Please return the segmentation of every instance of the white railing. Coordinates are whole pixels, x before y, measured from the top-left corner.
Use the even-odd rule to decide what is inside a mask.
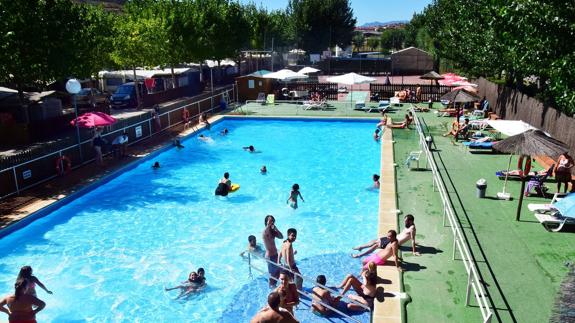
[[[454,261],[457,249],[466,270],[468,277],[466,296],[466,306],[469,306],[470,296],[471,290],[473,290],[478,306],[481,312],[484,323],[489,323],[493,315],[486,293],[478,274],[475,262],[470,255],[466,239],[463,235],[461,226],[458,222],[447,192],[436,164],[433,155],[430,150],[420,123],[415,111],[411,109],[414,116],[415,125],[419,135],[419,142],[426,155],[426,159],[431,169],[433,177],[433,188],[438,190],[443,204],[443,225],[445,226],[446,218],[449,222],[454,239],[453,246],[453,256]]]
[[[197,113],[190,116],[190,119],[196,118],[203,113],[212,111],[219,107],[219,101],[216,102],[218,106],[214,107],[214,98],[219,97],[227,93],[227,97],[231,99],[230,92],[234,92],[234,88],[230,88],[198,101],[179,107],[178,107],[157,115],[158,119],[162,116],[167,115],[168,125],[157,132],[152,132],[153,127],[152,123],[154,122],[152,118],[147,119],[110,132],[105,133],[106,136],[117,133],[122,134],[127,128],[133,128],[139,125],[148,123],[149,135],[140,137],[135,140],[129,142],[129,145],[132,145],[143,140],[151,137],[156,134],[160,133],[175,126],[182,124],[183,121],[172,122],[170,118],[170,114],[181,110],[185,108],[193,108],[197,105]],[[46,154],[28,161],[0,170],[0,174],[8,172],[12,172],[13,177],[16,190],[0,197],[0,200],[12,195],[17,194],[24,190],[35,186],[57,177],[59,176],[56,174],[35,182],[29,185],[22,187],[18,184],[18,175],[16,169],[19,167],[53,156],[55,159],[63,156],[65,151],[73,149],[77,149],[83,145],[92,142],[92,138],[66,147],[54,152]],[[211,104],[210,109],[202,111],[200,103],[210,100]],[[75,169],[95,160],[95,158],[84,160],[81,164],[75,165],[71,169]],[[104,155],[108,155],[111,153],[109,152]]]
[[[249,252],[247,258],[249,268],[257,271],[265,275],[269,278],[271,278],[277,281],[279,280],[271,276],[268,272],[258,268],[254,266],[251,260],[251,257],[262,260],[274,266],[279,267],[283,271],[289,272],[295,276],[300,277],[304,281],[309,281],[318,286],[328,291],[333,294],[338,294],[338,292],[311,279],[291,270],[291,269],[287,267],[271,261],[270,260],[256,255]],[[356,319],[324,302],[315,300],[313,301],[320,304],[338,314],[354,322],[361,322]],[[350,302],[361,307],[367,311],[371,313],[371,309],[367,306],[352,299],[351,299],[344,295],[343,297]],[[309,299],[313,299],[313,295],[302,290],[297,289],[298,293],[309,298]],[[311,304],[308,305],[311,307]]]

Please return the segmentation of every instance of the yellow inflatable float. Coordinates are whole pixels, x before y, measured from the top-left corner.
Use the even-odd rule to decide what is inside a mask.
[[[236,183],[232,183],[231,186],[230,192],[234,192],[238,190],[240,187],[240,185]]]

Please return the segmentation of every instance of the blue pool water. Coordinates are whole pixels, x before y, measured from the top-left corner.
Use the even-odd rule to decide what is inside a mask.
[[[359,273],[359,261],[348,257],[352,247],[375,237],[377,224],[378,193],[366,189],[371,185],[371,174],[379,172],[379,145],[370,138],[375,122],[249,120],[226,119],[204,134],[213,137],[213,142],[201,142],[194,135],[183,141],[184,149],[169,149],[65,205],[48,215],[0,240],[0,292],[11,292],[19,267],[31,264],[35,273],[55,294],[48,295],[38,288],[38,294],[48,305],[38,316],[40,322],[128,321],[155,322],[246,322],[264,305],[268,290],[263,275],[255,271],[251,275],[248,266],[238,255],[246,247],[248,235],[255,234],[260,244],[265,214],[274,214],[278,228],[284,233],[292,226],[298,230],[296,259],[304,276],[314,278],[319,274],[326,274],[330,286],[337,285],[346,273]],[[163,288],[185,280],[189,271],[205,267],[208,286],[205,291],[184,301],[176,301],[177,291],[165,292]],[[241,185],[241,189],[225,198],[213,196],[216,184],[226,170],[230,172],[232,181]],[[305,201],[295,212],[285,204],[293,183],[298,183]],[[324,321],[301,304],[295,314],[303,321]],[[250,154],[241,148],[251,144],[261,153]],[[268,168],[268,175],[260,175],[259,168],[265,164]],[[225,126],[231,133],[224,137],[217,135]],[[150,164],[159,160],[161,168],[153,171]],[[367,323],[370,316],[363,314],[355,317]]]

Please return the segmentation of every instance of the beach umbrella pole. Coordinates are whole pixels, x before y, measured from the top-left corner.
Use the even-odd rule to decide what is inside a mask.
[[[521,186],[521,190],[519,196],[519,201],[516,216],[516,221],[520,221],[520,217],[523,199],[524,195],[525,183],[525,177],[522,177],[521,181],[522,185]]]

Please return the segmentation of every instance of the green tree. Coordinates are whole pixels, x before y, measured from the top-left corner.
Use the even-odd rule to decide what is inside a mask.
[[[380,38],[380,44],[382,48],[387,49],[399,49],[403,48],[405,40],[405,31],[402,29],[395,28],[393,29],[386,29],[382,31]]]
[[[296,42],[302,49],[312,52],[320,52],[328,48],[337,45],[343,48],[347,47],[351,42],[356,21],[353,15],[349,0],[290,0],[288,7],[288,12],[293,22],[293,29]]]
[[[152,1],[134,1],[128,3],[124,8],[124,14],[117,18],[115,26],[114,50],[112,53],[112,58],[118,65],[128,67],[132,69],[134,74],[134,80],[138,89],[138,80],[136,76],[136,67],[160,65],[167,62],[166,61],[168,39],[166,23],[161,17],[156,16],[151,5]],[[141,105],[140,90],[136,90],[136,95],[139,107]]]
[[[369,37],[367,40],[367,46],[371,49],[369,50],[374,51],[378,49],[380,45],[380,41],[378,37]]]
[[[365,42],[365,37],[363,33],[361,32],[355,32],[352,39],[352,43],[354,48],[354,50],[359,52],[364,46]]]

